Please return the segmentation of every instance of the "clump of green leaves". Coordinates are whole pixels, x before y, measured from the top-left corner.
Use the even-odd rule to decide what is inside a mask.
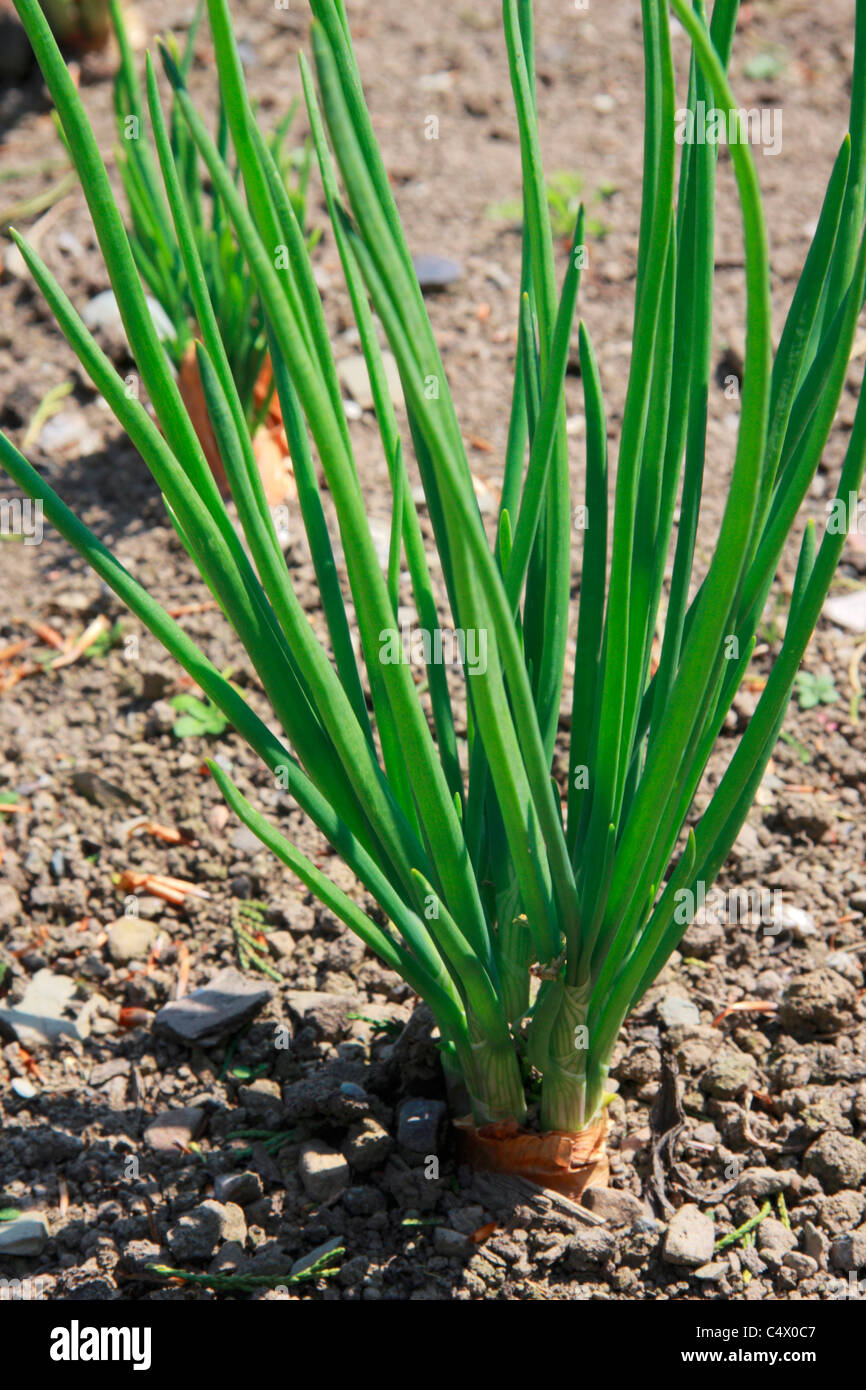
[[[800,710],[808,710],[823,704],[832,704],[837,702],[840,697],[831,676],[825,673],[815,674],[806,671],[802,671],[798,673],[795,683]]]
[[[462,430],[363,94],[343,0],[311,0],[314,71],[301,59],[304,94],[330,218],[368,369],[392,495],[391,547],[384,569],[375,545],[310,252],[271,143],[260,130],[246,85],[227,0],[207,0],[224,120],[216,141],[194,105],[176,48],[163,46],[174,139],[150,61],[146,98],[161,179],[201,338],[196,350],[203,388],[243,533],[242,542],[220,497],[148,313],[141,279],[81,100],[34,0],[15,0],[55,100],[158,427],[103,356],[42,261],[19,235],[14,239],[80,360],[149,466],[179,537],[246,651],[274,714],[267,724],[1,434],[0,463],[175,657],[351,869],[367,895],[362,906],[249,803],[220,765],[210,769],[231,808],[320,901],[429,1004],[439,1027],[444,1066],[464,1084],[475,1121],[523,1120],[538,1088],[542,1129],[579,1131],[603,1114],[612,1055],[623,1023],[679,946],[688,925],[679,907],[712,885],[741,829],[779,737],[800,666],[842,553],[844,533],[805,527],[784,636],[756,708],[698,820],[689,824],[694,797],[749,663],[779,564],[834,424],[866,291],[866,0],[857,0],[850,128],[837,153],[813,240],[774,354],[769,251],[757,169],[727,73],[737,25],[738,0],[716,0],[708,26],[702,0],[671,0],[691,45],[687,99],[693,122],[717,107],[730,113],[735,138],[728,147],[742,209],[747,327],[738,439],[724,515],[704,573],[697,561],[712,376],[717,146],[709,139],[677,144],[677,82],[667,0],[642,0],[647,112],[634,331],[611,506],[607,416],[597,356],[586,322],[577,330],[585,420],[585,492],[574,512],[564,388],[584,257],[585,212],[578,211],[568,263],[559,277],[536,111],[532,0],[503,0],[505,38],[524,176],[522,264],[516,359],[496,538],[488,536],[477,502]],[[184,153],[196,148],[259,297],[328,639],[321,641],[295,591],[258,475],[247,418],[220,327],[184,182]],[[866,391],[848,436],[837,497],[859,492],[866,460]],[[405,442],[388,391],[375,317],[397,362],[410,425]],[[422,634],[423,696],[400,642],[400,610],[411,602]],[[406,457],[412,442],[443,587],[437,591]],[[451,678],[440,658],[444,622],[478,655]],[[564,689],[575,549],[581,557],[573,685]],[[351,605],[342,585],[326,516],[335,515]],[[565,701],[572,709],[567,741],[559,732]]]
[[[118,165],[127,201],[130,244],[141,279],[167,313],[175,334],[164,343],[175,366],[180,366],[197,330],[195,304],[146,122],[144,95],[139,81],[120,0],[108,0],[121,55],[114,93],[118,138]],[[180,184],[209,295],[245,414],[253,429],[265,416],[271,395],[256,402],[255,390],[267,353],[265,318],[256,282],[238,242],[223,200],[216,188],[207,189],[198,153],[175,101],[171,114],[170,139]],[[289,148],[288,139],[299,104],[296,98],[269,138],[269,149],[302,229],[306,226],[307,196],[313,150],[309,141],[301,148]],[[172,43],[172,54],[185,80],[189,78],[204,0],[200,0],[182,52]],[[228,126],[224,109],[219,109],[217,143],[224,155],[228,153]],[[310,238],[311,247],[318,239],[318,232]]]
[[[216,703],[207,697],[203,700],[188,692],[183,692],[171,698],[169,703],[180,714],[173,726],[173,734],[179,739],[194,737],[219,738],[229,726],[229,721]]]

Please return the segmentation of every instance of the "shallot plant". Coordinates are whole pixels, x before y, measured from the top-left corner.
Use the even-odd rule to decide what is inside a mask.
[[[144,97],[120,0],[107,0],[121,58],[114,91],[118,139],[118,166],[128,207],[127,227],[132,253],[145,286],[165,310],[175,332],[164,341],[173,363],[179,367],[194,338],[195,306],[152,144],[147,138]],[[253,429],[266,412],[270,398],[256,402],[256,388],[268,353],[265,317],[257,287],[218,192],[204,190],[198,151],[175,101],[169,119],[172,148],[210,298],[242,404]],[[313,154],[312,145],[292,151],[286,144],[299,103],[296,99],[269,138],[271,153],[285,180],[301,227],[306,223],[307,192]],[[185,81],[193,64],[194,46],[204,7],[199,3],[182,52],[173,51]],[[219,110],[217,144],[226,154],[229,148],[226,112]],[[311,248],[319,238],[313,233]]]
[[[586,492],[576,505],[570,491],[564,388],[584,247],[582,213],[560,289],[539,145],[531,0],[503,0],[504,36],[523,161],[524,239],[516,357],[497,531],[489,538],[477,504],[460,425],[362,91],[343,0],[311,0],[313,70],[302,56],[300,73],[330,219],[369,372],[393,499],[389,564],[377,558],[321,302],[302,229],[246,90],[227,0],[207,0],[223,111],[242,182],[236,186],[225,143],[212,140],[170,47],[161,52],[174,103],[219,196],[264,306],[269,347],[329,640],[321,643],[298,599],[261,489],[246,421],[213,305],[152,62],[145,93],[159,167],[198,324],[200,371],[244,540],[219,496],[152,325],[134,257],[81,101],[35,0],[16,0],[66,133],[143,382],[158,421],[129,393],[34,250],[15,239],[68,341],[151,470],[174,528],[249,656],[274,713],[268,725],[4,437],[0,460],[19,486],[188,671],[353,871],[367,896],[350,897],[244,799],[221,766],[210,769],[230,807],[323,903],[431,1007],[448,1073],[464,1083],[475,1124],[526,1121],[528,1095],[540,1080],[540,1129],[581,1133],[604,1115],[611,1055],[624,1020],[663,968],[687,928],[676,905],[716,878],[744,821],[780,731],[796,676],[840,557],[845,535],[805,526],[785,633],[756,709],[702,815],[689,817],[696,790],[749,662],[779,562],[827,442],[846,377],[866,281],[866,0],[858,0],[850,127],[835,160],[815,234],[774,354],[768,246],[755,160],[727,74],[738,1],[671,0],[690,52],[687,101],[696,130],[715,108],[725,113],[743,223],[746,338],[738,437],[719,534],[702,578],[695,573],[712,370],[716,145],[705,138],[679,143],[671,24],[667,0],[641,0],[646,79],[644,175],[632,351],[610,509],[608,432],[597,358],[585,323],[577,328],[585,415]],[[843,503],[859,491],[866,457],[866,396],[861,395],[837,489]],[[409,427],[404,440],[385,381],[376,317],[399,366]],[[426,665],[423,684],[415,681],[396,615],[412,597]],[[573,564],[580,557],[574,688],[564,692]],[[436,550],[434,570],[407,466],[410,440]],[[319,467],[330,494],[346,562],[342,576],[326,522]],[[449,631],[467,658],[456,682],[440,658]],[[567,785],[552,774],[559,735],[569,728]]]

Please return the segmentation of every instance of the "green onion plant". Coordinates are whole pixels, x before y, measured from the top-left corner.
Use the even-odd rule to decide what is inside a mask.
[[[866,282],[866,0],[857,0],[851,116],[777,350],[773,351],[767,235],[756,167],[728,76],[738,0],[672,0],[692,112],[729,112],[745,254],[746,342],[738,439],[720,532],[701,583],[694,576],[712,370],[716,145],[704,140],[678,145],[672,27],[666,0],[641,0],[645,57],[645,159],[631,362],[610,509],[608,431],[597,357],[585,323],[577,328],[586,422],[586,495],[571,497],[563,387],[585,250],[583,212],[559,287],[537,124],[531,0],[503,0],[504,36],[519,131],[524,190],[522,286],[499,523],[491,539],[478,510],[460,426],[361,88],[343,0],[312,0],[312,67],[301,57],[302,84],[329,215],[365,354],[393,496],[390,562],[378,560],[303,228],[246,90],[227,0],[207,0],[224,119],[214,140],[187,90],[184,62],[168,44],[160,52],[172,95],[168,122],[149,60],[145,96],[160,177],[197,326],[200,374],[246,543],[239,539],[209,472],[145,305],[141,274],[81,101],[35,0],[15,0],[56,105],[85,192],[130,343],[159,425],[127,390],[32,247],[15,239],[68,341],[153,473],[174,528],[250,657],[274,713],[268,725],[3,436],[0,463],[189,673],[353,870],[367,898],[349,897],[244,799],[221,766],[210,769],[230,807],[301,881],[433,1010],[448,1074],[464,1083],[475,1123],[526,1120],[526,1085],[541,1082],[540,1129],[579,1133],[603,1115],[611,1055],[623,1023],[684,936],[678,894],[713,883],[743,823],[777,740],[799,667],[839,560],[845,536],[805,527],[785,634],[761,698],[704,812],[685,833],[693,798],[751,656],[774,576],[831,429],[846,376]],[[244,407],[223,337],[186,170],[195,146],[259,299],[329,638],[320,643],[295,593],[258,480]],[[866,455],[866,396],[861,396],[839,480],[839,499],[859,491]],[[421,691],[401,645],[397,614],[411,590],[427,668]],[[398,362],[409,427],[404,439],[387,391],[375,315]],[[448,678],[441,657],[444,604],[467,657],[459,684]],[[580,561],[574,685],[563,690],[573,570]],[[434,573],[406,465],[411,442],[436,546]],[[342,581],[325,518],[319,467],[331,496],[346,562]],[[569,726],[567,785],[551,772],[563,721]]]
[[[174,223],[161,178],[156,154],[147,136],[146,104],[126,26],[121,0],[107,0],[121,57],[114,92],[118,140],[118,166],[128,207],[128,235],[136,266],[146,287],[166,311],[175,333],[164,341],[174,365],[179,368],[193,340],[196,310]],[[268,351],[265,318],[255,278],[237,241],[230,219],[217,190],[204,191],[199,154],[175,99],[169,121],[172,151],[208,292],[247,420],[253,425],[265,415],[270,398],[256,401],[255,390]],[[300,102],[296,98],[269,138],[270,152],[286,185],[301,229],[306,227],[308,186],[314,154],[311,142],[294,149],[286,143]],[[201,1],[188,31],[182,54],[173,46],[173,57],[186,82],[191,68],[203,10]],[[219,107],[217,144],[225,158],[229,151],[228,123],[224,108]],[[319,238],[313,232],[309,244],[311,250]]]

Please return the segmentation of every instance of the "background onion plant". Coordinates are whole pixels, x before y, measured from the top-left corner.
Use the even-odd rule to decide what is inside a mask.
[[[726,508],[706,575],[692,594],[711,374],[716,146],[675,142],[675,77],[667,3],[642,0],[646,68],[645,167],[631,363],[610,512],[606,415],[592,339],[580,323],[579,349],[586,418],[586,529],[575,531],[562,391],[584,253],[582,212],[562,285],[558,290],[536,115],[531,0],[504,0],[504,31],[523,159],[524,247],[517,358],[497,532],[491,542],[479,513],[457,416],[365,104],[342,0],[312,0],[314,74],[301,59],[304,94],[330,217],[364,349],[394,496],[390,563],[377,559],[303,227],[246,91],[227,0],[207,0],[225,125],[213,140],[187,91],[184,64],[168,46],[161,55],[172,90],[172,139],[150,61],[145,92],[156,155],[200,338],[200,372],[245,543],[218,495],[147,310],[138,267],[87,118],[36,0],[15,0],[54,99],[86,196],[136,361],[159,424],[128,392],[35,252],[16,239],[63,332],[153,473],[174,527],[250,657],[275,713],[271,729],[3,437],[0,461],[28,495],[189,672],[333,845],[380,910],[367,914],[250,806],[218,765],[211,769],[230,807],[295,874],[431,1007],[441,1031],[444,1066],[465,1083],[476,1123],[525,1119],[528,1081],[541,1077],[540,1128],[580,1132],[604,1111],[609,1061],[622,1024],[685,933],[676,894],[714,881],[742,825],[777,739],[797,672],[839,559],[845,536],[805,529],[784,639],[756,709],[702,817],[684,834],[692,799],[754,648],[755,636],[787,539],[816,470],[840,400],[866,284],[866,0],[858,0],[850,131],[836,157],[817,229],[774,354],[767,240],[755,164],[737,113],[730,151],[742,209],[746,288],[746,344],[739,432]],[[262,301],[273,368],[330,639],[321,645],[297,599],[260,486],[245,415],[203,264],[186,161],[193,142]],[[406,661],[391,659],[405,564],[420,629],[433,634],[442,623],[403,446],[386,384],[374,313],[398,362],[411,434],[454,630],[484,637],[486,659],[463,672],[469,737],[456,734],[453,687],[432,648],[423,696]],[[687,103],[694,110],[738,111],[726,74],[739,10],[736,0],[673,0],[672,9],[692,44]],[[866,397],[861,396],[839,482],[840,499],[859,491],[866,455]],[[563,692],[573,556],[581,556],[574,687]],[[564,697],[571,703],[568,787],[556,783],[551,771]],[[349,590],[343,591],[325,518],[318,467],[334,502]]]
[[[120,0],[107,0],[121,57],[114,93],[118,136],[118,164],[128,208],[127,230],[134,259],[144,284],[165,310],[175,333],[163,341],[175,366],[180,367],[193,340],[195,305],[153,147],[149,139],[145,101]],[[253,433],[268,411],[269,396],[257,402],[255,390],[268,352],[265,318],[256,283],[217,190],[204,190],[198,152],[175,99],[169,119],[171,146],[207,287],[235,383]],[[313,155],[312,143],[295,150],[286,145],[299,103],[296,99],[269,138],[270,152],[287,186],[301,229],[306,225],[306,199]],[[203,12],[201,0],[189,29],[182,54],[173,46],[173,57],[186,82],[193,60],[195,44]],[[224,158],[229,154],[228,122],[224,108],[219,106],[217,144]],[[311,250],[319,236],[312,234]]]

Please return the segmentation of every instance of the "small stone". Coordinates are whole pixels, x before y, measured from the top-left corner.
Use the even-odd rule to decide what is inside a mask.
[[[750,1056],[731,1047],[723,1047],[707,1069],[700,1081],[700,1089],[706,1094],[720,1100],[733,1100],[745,1090],[753,1088],[757,1078],[754,1061]]]
[[[120,964],[147,956],[156,937],[156,929],[149,923],[138,917],[127,916],[117,920],[107,930],[109,954],[114,962]]]
[[[824,1199],[817,1218],[820,1226],[832,1236],[844,1235],[861,1223],[864,1213],[864,1196],[856,1191],[843,1189]]]
[[[584,1193],[581,1200],[581,1205],[615,1227],[629,1227],[646,1214],[643,1203],[630,1192],[610,1188],[590,1187]]]
[[[21,911],[21,902],[16,890],[9,884],[0,884],[0,926],[11,924],[17,920]]]
[[[168,1232],[167,1243],[175,1258],[201,1261],[209,1258],[216,1246],[225,1241],[236,1241],[242,1245],[246,1239],[246,1222],[241,1208],[231,1203],[223,1204],[213,1200],[207,1200],[184,1215]]]
[[[26,1078],[16,1077],[11,1081],[11,1090],[20,1098],[26,1100],[30,1100],[36,1097],[38,1093],[37,1089]]]
[[[350,1179],[349,1165],[343,1155],[321,1141],[312,1140],[302,1145],[299,1163],[299,1172],[307,1195],[314,1201],[326,1202],[335,1199],[348,1187]]]
[[[48,967],[37,971],[28,984],[20,1001],[14,1008],[0,1010],[0,1023],[10,1030],[18,1042],[26,1048],[37,1047],[45,1043],[52,1043],[65,1036],[80,1039],[83,1035],[76,1023],[63,1017],[77,990],[76,982],[67,976],[55,975]]]
[[[351,1127],[348,1137],[343,1146],[343,1153],[347,1161],[355,1171],[362,1172],[370,1171],[385,1162],[393,1146],[393,1139],[379,1122],[371,1116]]]
[[[209,1273],[235,1274],[239,1272],[246,1259],[244,1247],[239,1241],[227,1241],[219,1250],[209,1266]]]
[[[566,1260],[571,1270],[578,1273],[589,1272],[602,1266],[615,1254],[616,1240],[611,1231],[597,1227],[581,1227],[568,1242],[566,1248]]]
[[[318,1036],[329,1041],[336,1041],[344,1031],[348,1013],[357,1009],[359,1001],[355,995],[312,990],[308,991],[288,990],[282,997],[295,1022],[299,1025],[313,1028]]]
[[[855,633],[866,633],[866,590],[860,590],[829,599],[824,603],[822,614],[837,625]]]
[[[153,1026],[155,1030],[165,1032],[181,1042],[205,1045],[216,1042],[230,1033],[236,1032],[264,1008],[271,998],[271,989],[248,980],[233,968],[226,968],[213,977],[207,985],[178,1000],[166,1004],[154,1017]]]
[[[804,1171],[817,1177],[826,1191],[831,1194],[846,1188],[857,1189],[866,1179],[866,1145],[852,1137],[826,1131],[806,1152],[803,1161]]]
[[[449,1213],[449,1223],[452,1228],[467,1236],[471,1236],[484,1225],[486,1218],[484,1208],[476,1204],[456,1208]]]
[[[700,1011],[692,1001],[676,996],[668,996],[657,1005],[657,1011],[660,1021],[668,1028],[680,1026],[691,1026],[700,1024]]]
[[[819,1266],[817,1260],[807,1254],[796,1251],[789,1251],[783,1257],[782,1262],[783,1266],[792,1270],[798,1280],[808,1278],[817,1273]]]
[[[367,368],[366,359],[359,353],[340,360],[338,364],[338,374],[341,383],[360,407],[365,410],[372,410],[374,406],[374,399]],[[387,384],[392,403],[399,407],[403,401],[402,389],[396,360],[390,352],[383,351],[382,360]]]
[[[275,930],[267,933],[266,937],[268,948],[275,959],[279,960],[288,959],[294,952],[296,943],[290,932],[283,930]]]
[[[715,1261],[698,1267],[694,1273],[694,1278],[707,1282],[717,1282],[724,1277],[730,1272],[730,1268],[727,1262],[723,1261]]]
[[[848,1023],[857,1002],[857,992],[853,985],[834,970],[824,968],[804,974],[789,984],[780,1002],[778,1018],[784,1028],[801,1029],[812,1032],[834,1032]]]
[[[774,1218],[768,1217],[761,1222],[757,1230],[756,1239],[757,1248],[763,1253],[771,1252],[781,1257],[794,1249],[797,1245],[797,1236],[780,1221]]]
[[[830,1241],[826,1234],[811,1221],[805,1221],[802,1228],[802,1238],[804,1250],[807,1256],[811,1257],[820,1267],[825,1267],[830,1247]]]
[[[233,834],[230,841],[231,848],[237,853],[248,855],[254,855],[263,851],[265,847],[257,836],[245,826],[241,826]]]
[[[9,1221],[0,1222],[0,1256],[37,1256],[42,1253],[48,1238],[48,1230],[45,1215],[41,1213],[26,1213]]]
[[[802,942],[817,935],[818,927],[814,917],[807,910],[783,902],[773,909],[773,926],[778,931],[790,931],[796,940]]]
[[[672,1264],[698,1268],[710,1262],[713,1254],[715,1239],[715,1229],[711,1218],[693,1204],[685,1204],[676,1211],[668,1228],[664,1244],[664,1259]]]
[[[436,1253],[447,1258],[459,1258],[467,1256],[474,1248],[466,1235],[447,1226],[437,1226],[434,1231],[434,1246]]]
[[[737,1197],[748,1196],[756,1198],[767,1198],[785,1190],[788,1174],[769,1168],[751,1168],[742,1173],[735,1188],[735,1193]]]
[[[244,1171],[239,1173],[221,1174],[214,1179],[214,1189],[216,1200],[222,1203],[233,1203],[243,1208],[262,1197],[263,1191],[261,1179],[257,1173],[250,1171]]]
[[[436,291],[446,288],[460,279],[463,273],[463,267],[456,261],[436,255],[420,255],[412,258],[415,271],[422,291]]]
[[[326,1256],[342,1248],[343,1244],[342,1237],[337,1236],[316,1247],[311,1251],[294,1262],[290,1271],[291,1277],[306,1272]]]
[[[413,1152],[431,1155],[438,1153],[442,1129],[447,1115],[447,1106],[440,1101],[423,1098],[407,1100],[401,1105],[398,1116],[398,1143]]]
[[[190,1107],[167,1110],[158,1114],[144,1130],[144,1142],[154,1150],[164,1152],[174,1152],[186,1150],[199,1133],[205,1118],[205,1109],[198,1107]]]
[[[378,1188],[364,1185],[359,1185],[348,1188],[343,1195],[343,1206],[350,1216],[357,1217],[368,1217],[379,1211],[385,1210],[385,1198]]]
[[[351,1288],[357,1287],[366,1276],[369,1266],[369,1260],[360,1254],[343,1264],[337,1277],[337,1281],[342,1287]]]
[[[238,1095],[241,1103],[253,1116],[261,1117],[282,1106],[282,1094],[280,1084],[268,1078],[259,1078],[249,1084],[240,1086]]]
[[[832,1267],[845,1273],[860,1270],[866,1268],[866,1224],[856,1230],[835,1240],[830,1248],[830,1263]]]

